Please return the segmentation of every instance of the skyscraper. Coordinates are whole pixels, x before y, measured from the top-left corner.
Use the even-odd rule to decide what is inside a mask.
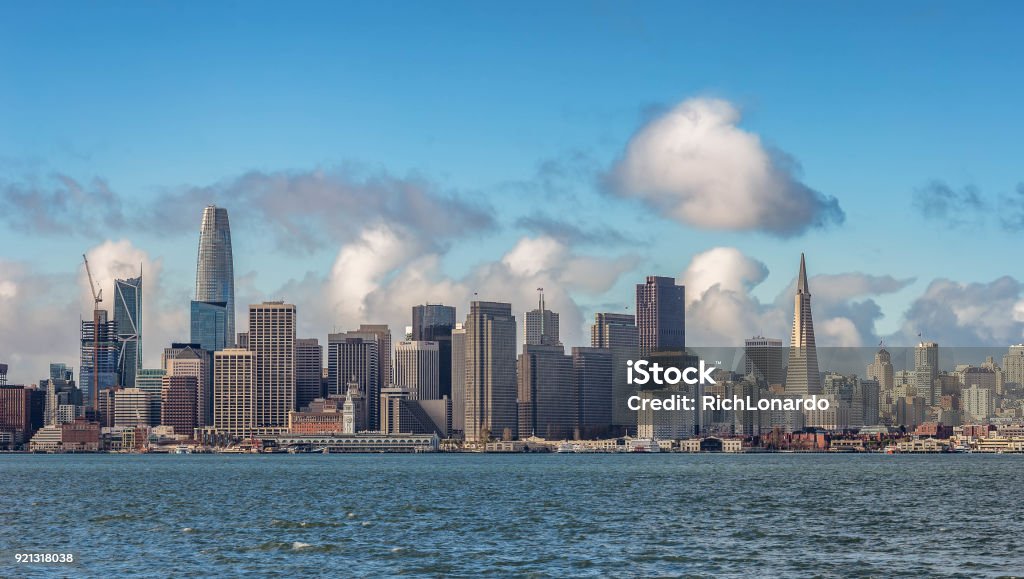
[[[638,329],[633,315],[614,313],[597,313],[591,331],[591,347],[610,349],[612,357],[612,424],[619,429],[634,431],[637,424],[637,413],[628,408],[627,400],[634,392],[627,379],[627,361],[638,358]]]
[[[685,286],[675,284],[675,278],[655,276],[648,276],[645,283],[636,285],[636,324],[638,328],[639,354],[642,359],[654,351],[683,351],[685,347]]]
[[[518,360],[517,370],[518,388],[518,427],[520,436],[534,435],[553,440],[573,438],[578,422],[578,398],[573,382],[573,362],[571,356],[566,356],[562,345],[525,344]]]
[[[214,354],[214,426],[219,434],[241,437],[251,435],[254,426],[255,408],[255,372],[254,355],[251,351],[235,348],[228,348]]]
[[[136,387],[141,390],[149,394],[150,408],[150,426],[156,426],[160,424],[163,379],[166,374],[166,370],[162,369],[149,369],[143,368],[137,373],[136,382]]]
[[[201,302],[219,302],[225,304],[226,312],[224,344],[235,344],[235,310],[233,264],[231,237],[227,209],[211,205],[204,209],[201,226],[198,251],[195,300]]]
[[[160,424],[172,427],[176,435],[192,435],[195,428],[199,426],[197,419],[197,379],[193,376],[177,375],[173,376],[167,375],[162,378]]]
[[[885,349],[881,347],[875,355],[873,362],[867,366],[866,373],[867,378],[878,381],[879,390],[883,393],[891,391],[894,386],[894,368],[891,359],[891,354]]]
[[[129,388],[134,387],[136,374],[142,367],[142,276],[140,271],[139,277],[124,279],[115,279],[114,286],[114,305],[113,314],[117,329],[119,345],[119,352],[117,369],[120,385]]]
[[[939,362],[938,344],[934,342],[920,342],[915,349],[915,384],[917,391],[917,395],[925,400],[925,404],[932,405],[936,404],[942,392],[935,393],[935,386],[939,370],[938,366]]]
[[[517,435],[516,322],[509,303],[473,301],[465,323],[466,361],[465,402],[466,409],[464,429],[466,440],[472,442],[484,441],[489,437],[502,438],[509,437],[513,438]]]
[[[744,375],[753,375],[758,379],[769,385],[783,384],[783,374],[785,363],[785,352],[782,339],[766,338],[762,336],[756,336],[745,340],[745,364]]]
[[[452,369],[452,332],[456,324],[456,307],[436,304],[415,305],[412,309],[412,331],[409,339],[417,341],[434,341],[438,343],[439,355],[439,365],[438,376],[440,397],[446,396],[453,398],[452,385],[453,380]]]
[[[1003,364],[1004,379],[1006,383],[1012,383],[1020,385],[1024,385],[1024,344],[1017,344],[1009,347],[1007,354],[1003,356],[1002,360]]]
[[[163,367],[167,376],[190,376],[196,379],[197,390],[195,398],[197,406],[196,411],[197,423],[200,427],[209,425],[212,420],[213,395],[211,390],[212,372],[212,353],[201,348],[196,344],[190,344],[172,343],[171,347],[165,349],[162,355]],[[158,391],[157,396],[161,397]]]
[[[255,379],[255,426],[265,432],[282,431],[287,428],[288,413],[295,408],[296,362],[296,309],[294,305],[278,301],[249,305],[249,349],[254,355]]]
[[[226,302],[206,302],[192,300],[190,307],[190,342],[198,345],[203,349],[210,352],[216,352],[229,346],[227,330],[227,321],[228,311]]]
[[[613,396],[613,355],[611,349],[590,347],[572,347],[573,385],[578,402],[579,427],[583,438],[593,438],[606,435],[612,424]]]
[[[365,403],[361,410],[366,415],[360,419],[367,429],[376,430],[379,426],[380,396],[383,386],[380,378],[379,343],[374,336],[356,331],[328,335],[328,395],[342,395],[347,392],[349,383],[356,383],[360,392],[364,397]]]
[[[108,320],[107,310],[96,310],[93,319],[81,320],[81,362],[79,372],[79,380],[83,396],[94,409],[98,408],[99,390],[117,385],[117,367],[119,352],[116,321]]]
[[[524,345],[548,345],[552,346],[560,344],[559,333],[559,314],[545,308],[544,297],[542,291],[539,295],[538,308],[525,313],[523,331]]]
[[[305,407],[316,398],[320,398],[322,394],[321,390],[323,367],[323,349],[317,339],[296,339],[296,410]]]
[[[440,349],[437,341],[418,341],[399,341],[395,347],[395,377],[394,384],[398,387],[409,391],[409,399],[414,400],[436,400],[441,398],[439,386],[439,375]]]
[[[459,432],[463,431],[465,427],[466,405],[466,331],[462,323],[458,323],[452,331],[451,342],[452,412],[452,429]]]
[[[785,389],[786,394],[809,396],[821,393],[821,382],[818,366],[811,309],[811,295],[807,278],[804,254],[801,254],[797,288],[795,296],[795,310]]]

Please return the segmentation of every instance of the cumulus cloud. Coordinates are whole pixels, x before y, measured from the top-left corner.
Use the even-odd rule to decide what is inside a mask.
[[[759,136],[739,128],[740,112],[730,103],[720,99],[696,98],[686,100],[641,128],[630,140],[623,155],[612,168],[609,178],[612,189],[621,195],[641,199],[679,222],[707,229],[761,231],[780,236],[798,235],[808,229],[843,223],[845,215],[836,199],[817,192],[800,181],[798,163],[785,153],[765,147]]]
[[[746,336],[763,335],[781,338],[786,342],[790,338],[796,278],[771,302],[764,303],[752,294],[753,290],[769,276],[769,270],[764,264],[731,247],[717,247],[695,255],[680,277],[687,288],[687,343],[714,346],[738,346]],[[875,325],[882,316],[882,310],[871,297],[899,291],[911,283],[912,279],[896,279],[889,276],[875,276],[859,273],[811,276],[809,280],[817,341],[820,346],[855,346],[871,344],[877,340]]]
[[[519,318],[525,310],[536,308],[537,288],[544,287],[547,306],[559,312],[563,341],[572,344],[581,343],[584,327],[583,311],[577,301],[579,295],[598,295],[608,290],[622,274],[634,269],[639,261],[636,256],[598,257],[579,254],[563,242],[549,237],[523,237],[499,259],[478,264],[462,277],[450,277],[441,269],[442,253],[421,251],[414,238],[397,229],[374,227],[363,231],[358,242],[345,246],[340,250],[326,287],[327,301],[335,327],[347,329],[364,322],[389,324],[394,332],[400,332],[410,321],[410,306],[426,302],[456,305],[460,317],[465,316],[470,300],[508,301]]]
[[[1024,302],[1021,295],[1024,290],[1024,284],[1007,275],[988,283],[963,283],[945,279],[937,279],[931,282],[923,295],[915,300],[908,309],[901,330],[892,337],[912,344],[920,332],[928,339],[949,346],[984,346],[1020,343],[1024,337]]]
[[[0,219],[12,226],[41,235],[74,233],[96,236],[111,228],[171,235],[197,231],[202,208],[211,203],[231,208],[232,226],[257,228],[272,235],[282,249],[297,252],[308,252],[354,239],[367,222],[396,224],[418,234],[422,243],[442,244],[448,240],[497,226],[488,206],[452,191],[444,191],[430,181],[416,176],[401,178],[384,171],[369,172],[348,166],[330,170],[265,172],[254,171],[210,185],[180,187],[163,191],[152,201],[130,202],[110,189],[103,180],[95,180],[89,189],[60,174],[51,182],[0,183]]]

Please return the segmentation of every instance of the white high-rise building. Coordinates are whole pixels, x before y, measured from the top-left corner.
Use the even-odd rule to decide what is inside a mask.
[[[439,379],[440,357],[440,349],[437,341],[401,341],[396,344],[395,349],[394,384],[399,388],[408,390],[410,399],[415,400],[431,400],[440,399],[440,384]]]
[[[289,412],[295,409],[296,395],[296,310],[294,305],[278,301],[249,305],[248,350],[254,353],[255,377],[255,419],[257,428],[265,432],[287,429]]]
[[[140,425],[150,425],[150,395],[144,390],[137,388],[117,389],[114,395],[114,427],[132,427]]]
[[[218,433],[241,437],[248,436],[253,432],[255,411],[255,365],[253,352],[238,348],[228,348],[214,354],[214,426]]]
[[[991,388],[975,384],[965,388],[962,392],[962,404],[966,420],[978,422],[986,422],[994,413],[994,403],[992,390]]]

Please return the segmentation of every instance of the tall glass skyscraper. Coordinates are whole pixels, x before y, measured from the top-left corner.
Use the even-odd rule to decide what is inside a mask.
[[[438,341],[439,353],[439,397],[452,397],[452,331],[456,323],[456,307],[437,304],[416,305],[412,309],[412,341]]]
[[[199,344],[201,348],[210,352],[220,351],[232,344],[227,344],[227,320],[228,310],[225,302],[213,302],[191,301],[191,326],[190,343]]]
[[[235,340],[235,313],[233,263],[230,229],[227,210],[211,205],[204,209],[201,226],[198,251],[195,301],[200,302],[223,302],[226,308],[225,333],[224,343],[233,345]]]
[[[142,277],[140,272],[139,278],[115,279],[114,311],[114,321],[117,326],[118,341],[120,347],[117,364],[117,371],[120,385],[127,388],[134,388],[136,374],[142,367]]]

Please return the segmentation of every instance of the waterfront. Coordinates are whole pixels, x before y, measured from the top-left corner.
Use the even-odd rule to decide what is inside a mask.
[[[1024,520],[1019,515],[1019,498],[1024,492],[1024,457],[1008,455],[826,455],[816,454],[702,455],[515,455],[437,454],[429,455],[180,455],[0,455],[0,482],[7,491],[0,500],[0,516],[6,532],[0,537],[0,576],[296,575],[357,576],[405,575],[670,576],[687,574],[795,576],[819,573],[844,576],[935,575],[991,576],[1024,574]],[[77,566],[13,565],[12,552],[75,552]]]

